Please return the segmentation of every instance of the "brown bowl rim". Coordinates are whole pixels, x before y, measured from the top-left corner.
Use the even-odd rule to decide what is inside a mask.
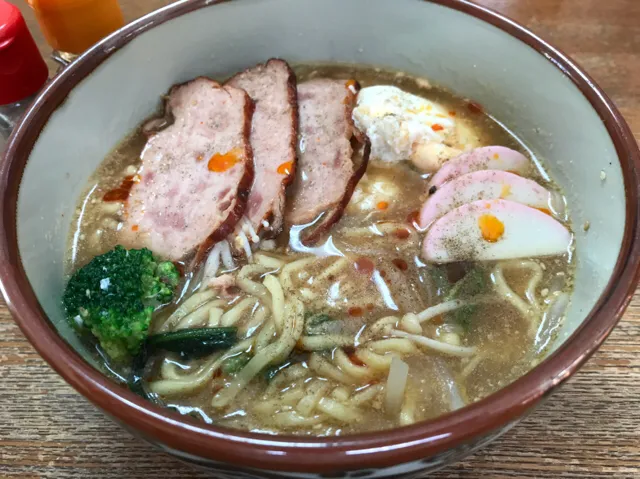
[[[639,278],[640,240],[638,197],[640,152],[630,129],[613,103],[588,75],[564,54],[509,18],[466,0],[426,0],[470,15],[494,26],[535,49],[571,80],[581,91],[601,118],[615,146],[624,177],[626,196],[626,221],[621,250],[609,283],[595,306],[578,329],[557,351],[526,375],[491,396],[455,412],[430,421],[391,430],[332,438],[313,438],[257,434],[196,423],[145,401],[95,370],[61,339],[43,311],[28,281],[20,260],[17,242],[17,200],[20,181],[31,150],[51,114],[63,103],[71,90],[114,52],[145,31],[185,13],[224,2],[205,0],[184,0],[147,15],[131,23],[100,42],[49,83],[30,108],[10,139],[0,170],[0,251],[0,285],[8,306],[21,330],[44,359],[74,388],[114,418],[150,439],[154,439],[175,450],[239,467],[279,471],[326,473],[363,468],[386,467],[423,459],[504,427],[532,408],[540,399],[573,374],[598,348],[618,322],[633,296]]]

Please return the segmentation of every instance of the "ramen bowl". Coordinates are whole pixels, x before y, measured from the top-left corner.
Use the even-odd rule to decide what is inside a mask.
[[[397,477],[435,470],[467,455],[509,429],[571,375],[596,351],[621,317],[637,285],[640,250],[638,199],[640,155],[630,130],[611,101],[586,74],[565,55],[509,19],[464,0],[324,0],[238,0],[232,1],[184,0],[143,17],[101,41],[50,82],[35,101],[12,136],[1,167],[0,279],[5,299],[18,325],[45,360],[79,392],[133,433],[176,456],[235,477]],[[271,57],[280,57],[292,62],[340,62],[379,66],[420,76],[478,103],[547,161],[547,169],[563,189],[571,209],[577,255],[575,288],[566,319],[543,361],[524,376],[490,396],[445,416],[393,430],[328,438],[257,434],[201,424],[145,401],[111,379],[66,323],[59,299],[64,288],[63,258],[75,203],[92,172],[115,145],[158,107],[158,98],[172,86],[200,75],[225,76]]]

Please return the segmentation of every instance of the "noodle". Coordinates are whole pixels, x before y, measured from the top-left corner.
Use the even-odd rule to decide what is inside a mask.
[[[295,345],[297,340],[301,336],[304,324],[303,316],[304,310],[302,303],[296,300],[285,303],[284,323],[281,335],[276,341],[265,348],[258,351],[245,367],[235,376],[229,386],[218,393],[212,400],[212,407],[219,408],[227,406],[234,398],[242,388],[243,388],[262,370],[270,364],[277,363],[283,360],[287,357]]]
[[[299,341],[297,346],[301,349],[308,351],[317,351],[328,350],[337,347],[346,346],[354,344],[354,338],[346,336],[336,335],[318,335],[314,336],[302,336]]]
[[[353,363],[350,358],[346,355],[342,349],[335,349],[334,362],[343,372],[352,377],[359,380],[370,378],[374,376],[374,372],[370,368],[363,366],[359,366]]]
[[[542,278],[543,274],[541,266],[537,263],[533,261],[519,261],[515,262],[508,262],[496,265],[492,272],[491,277],[497,292],[506,300],[519,310],[522,315],[530,321],[530,329],[534,328],[540,320],[540,307],[537,301],[535,292]],[[503,272],[504,268],[513,268],[528,269],[532,274],[527,286],[525,293],[528,302],[524,300],[512,290],[505,280]]]
[[[207,325],[209,327],[218,327],[220,324],[220,320],[224,313],[222,309],[213,307],[209,311],[209,317]]]
[[[463,357],[472,356],[476,351],[476,347],[467,347],[450,345],[450,344],[434,340],[423,336],[415,335],[398,330],[392,330],[390,334],[409,339],[417,344],[442,353],[450,355]]]
[[[267,310],[263,305],[259,305],[253,309],[253,314],[252,318],[248,321],[240,328],[240,332],[243,333],[247,337],[252,336],[264,323],[267,317]]]
[[[448,301],[439,304],[435,306],[430,307],[417,314],[417,320],[421,323],[427,321],[443,314],[448,313],[467,305],[470,304],[469,302],[456,299]]]
[[[372,384],[360,389],[354,394],[350,397],[350,403],[355,406],[359,406],[370,402],[378,396],[384,391],[384,386],[381,384]]]
[[[151,248],[160,285],[148,275],[143,280],[145,314],[152,310],[148,342],[135,365],[145,391],[185,415],[194,413],[211,424],[268,434],[345,435],[407,425],[444,414],[485,397],[524,374],[543,359],[561,333],[573,283],[574,244],[561,251],[544,237],[536,238],[541,247],[518,259],[520,245],[492,244],[479,237],[475,205],[469,218],[440,217],[438,229],[420,228],[417,223],[449,202],[471,202],[470,193],[490,200],[504,171],[482,173],[455,184],[456,169],[442,176],[421,170],[426,157],[434,156],[443,145],[415,145],[413,157],[392,162],[380,157],[380,145],[370,147],[370,160],[352,178],[342,204],[323,208],[332,184],[319,185],[309,176],[314,192],[303,199],[316,218],[295,226],[290,216],[299,192],[286,190],[281,182],[300,181],[295,172],[256,179],[250,188],[218,183],[233,203],[246,193],[272,211],[264,218],[249,218],[249,207],[239,219],[229,215],[223,241],[214,236],[200,242],[197,231],[208,231],[214,216],[166,226],[176,232],[149,231],[134,236],[121,202],[106,203],[94,191],[109,191],[140,169],[140,153],[149,139],[138,130],[134,140],[91,179],[70,232],[69,274],[119,244]],[[528,149],[485,115],[454,115],[467,109],[468,101],[406,78],[398,83],[397,73],[365,68],[294,66],[294,77],[303,82],[315,77],[345,78],[353,73],[362,84],[382,87],[375,98],[384,98],[386,88],[405,85],[434,103],[429,114],[443,119],[440,137],[466,153],[490,140],[495,146],[464,157],[499,159],[501,148],[517,174],[539,184],[552,195],[548,205],[555,218],[569,228],[564,199],[533,158],[526,159]],[[136,316],[143,324],[106,330],[134,334],[130,341],[144,341],[147,316]],[[356,117],[367,109],[367,93],[356,93],[349,83]],[[91,327],[103,359],[119,353]],[[92,311],[78,309],[70,320],[89,327]],[[190,195],[200,191],[198,176],[182,175]],[[166,194],[168,213],[181,208],[183,199]],[[124,363],[121,371],[114,361],[114,372],[124,378],[131,372]],[[457,228],[458,220],[473,220],[473,228]],[[560,252],[555,256],[535,257],[542,250]],[[493,255],[516,257],[509,259],[479,260]],[[115,276],[105,274],[106,293]],[[84,286],[77,289],[78,303],[83,303]],[[367,149],[353,147],[359,161]],[[438,263],[444,252],[455,262]],[[330,170],[341,158],[328,158]],[[286,107],[284,96],[272,106]],[[162,163],[160,174],[172,173]],[[125,350],[137,346],[123,340]],[[340,79],[335,91],[345,88]]]
[[[361,348],[356,351],[356,357],[370,368],[380,374],[383,374],[387,372],[390,366],[394,354],[378,354],[366,348]],[[418,350],[409,342],[415,352]]]
[[[222,354],[217,353],[211,356],[211,358],[193,374],[181,376],[179,379],[164,379],[153,381],[149,383],[149,389],[153,392],[160,395],[167,396],[180,395],[190,393],[205,385],[212,377],[214,372],[219,368],[226,359],[239,353],[249,350],[254,340],[250,339],[241,342],[232,347],[226,352]]]
[[[225,312],[220,321],[221,326],[226,327],[235,325],[246,312],[248,310],[257,306],[258,306],[258,301],[254,298],[250,297],[244,299],[235,305],[229,311]]]
[[[271,293],[273,318],[277,333],[283,334],[282,333],[284,318],[284,293],[280,283],[272,274],[265,277],[263,284],[270,293]]]
[[[317,409],[337,420],[344,423],[350,423],[362,420],[362,417],[360,411],[354,407],[341,404],[333,399],[325,397],[318,402]]]
[[[382,353],[393,352],[403,354],[414,354],[418,352],[418,350],[414,344],[409,339],[397,338],[390,338],[370,342],[366,346],[374,352],[377,353]]]
[[[307,387],[306,394],[299,402],[296,407],[296,410],[303,416],[309,416],[312,414],[321,398],[325,396],[329,389],[329,385],[328,382],[320,380],[314,380]]]
[[[256,253],[255,258],[258,264],[266,268],[277,270],[281,269],[285,264],[285,262],[277,258],[267,255],[263,253]]]
[[[323,422],[325,418],[321,416],[306,417],[299,414],[295,411],[289,411],[285,412],[281,412],[274,415],[274,423],[278,426],[286,428],[290,427],[311,426],[319,424]]]
[[[185,316],[210,300],[217,294],[213,291],[208,289],[207,290],[196,293],[183,302],[157,329],[160,332],[165,332],[170,330]]]
[[[218,309],[217,306],[226,305],[226,301],[222,300],[216,300],[204,304],[181,319],[178,323],[172,330],[176,330],[192,328],[201,325],[210,318],[210,312],[214,309]]]
[[[351,385],[353,382],[352,378],[328,361],[318,353],[312,353],[309,362],[309,368],[315,372],[320,376],[337,381],[342,383]]]

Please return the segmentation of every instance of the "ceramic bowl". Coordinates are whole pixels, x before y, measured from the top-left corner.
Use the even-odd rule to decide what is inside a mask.
[[[248,477],[377,477],[421,474],[457,460],[508,429],[570,375],[599,347],[621,316],[637,285],[640,250],[638,222],[639,152],[629,129],[611,101],[579,67],[563,54],[509,19],[463,0],[269,0],[238,0],[223,2],[192,0],[179,2],[140,19],[100,42],[48,84],[15,131],[1,169],[0,277],[6,301],[20,327],[42,356],[77,390],[133,432],[183,459]],[[107,153],[140,122],[158,109],[159,99],[172,85],[202,75],[225,76],[272,57],[281,57],[291,62],[332,61],[382,66],[420,76],[477,102],[527,144],[545,164],[567,195],[576,234],[577,268],[576,286],[568,316],[547,358],[528,374],[493,395],[456,412],[430,421],[388,431],[333,438],[306,438],[255,434],[200,424],[149,404],[109,379],[64,322],[60,301],[64,285],[62,262],[75,203],[88,178]]]

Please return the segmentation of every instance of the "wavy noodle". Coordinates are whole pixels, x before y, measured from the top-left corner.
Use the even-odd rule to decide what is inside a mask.
[[[304,396],[304,391],[300,388],[294,388],[296,389],[291,389],[287,391],[280,394],[278,399],[283,405],[292,407],[296,405]]]
[[[358,358],[370,368],[380,374],[384,374],[389,370],[394,354],[378,354],[366,348],[359,348],[355,353]],[[409,342],[415,351],[417,351],[414,345]]]
[[[312,353],[308,363],[310,369],[317,373],[320,376],[350,385],[354,383],[353,378],[346,374],[321,355],[317,353]]]
[[[352,337],[341,335],[331,335],[302,336],[298,342],[297,347],[300,349],[307,351],[316,351],[329,350],[338,347],[348,346],[354,344],[354,338]]]
[[[403,316],[398,325],[399,328],[413,334],[422,334],[422,327],[419,320],[418,315],[412,313],[408,313]]]
[[[401,426],[410,425],[416,422],[416,416],[415,418],[416,408],[416,400],[414,396],[410,394],[406,395],[401,408],[399,416],[399,423]]]
[[[254,309],[253,314],[250,320],[245,323],[239,329],[240,333],[247,337],[251,336],[264,324],[267,317],[267,309],[263,305],[259,304],[257,308]]]
[[[289,387],[296,382],[309,376],[309,370],[301,364],[293,364],[279,371],[271,381],[265,393],[266,397],[276,393],[284,387]]]
[[[320,400],[320,399],[326,395],[330,388],[329,382],[316,379],[307,385],[305,396],[299,401],[295,408],[302,416],[311,416]]]
[[[181,368],[173,358],[165,357],[160,367],[160,376],[166,379],[180,379],[185,376],[186,373],[191,370],[191,367],[185,368]],[[184,371],[181,373],[178,371]]]
[[[467,305],[472,304],[472,302],[455,299],[453,300],[447,301],[434,306],[429,307],[421,312],[416,314],[417,320],[421,323],[427,321],[436,317],[442,314],[448,313]]]
[[[317,406],[318,410],[335,419],[343,423],[350,423],[357,422],[362,420],[362,414],[358,408],[341,404],[335,400],[324,396],[319,402]]]
[[[339,232],[346,237],[354,237],[371,236],[383,238],[395,233],[399,229],[404,229],[410,232],[410,237],[402,241],[405,243],[412,240],[418,240],[419,236],[417,232],[414,228],[409,227],[406,223],[402,222],[384,221],[386,222],[379,222],[366,227],[344,228]]]
[[[219,306],[228,304],[226,300],[214,300],[206,303],[182,318],[171,330],[175,330],[186,329],[200,326],[209,320],[211,311]]]
[[[259,350],[265,349],[267,345],[272,342],[276,334],[275,326],[272,319],[268,319],[258,334],[256,338],[256,349]]]
[[[310,256],[302,259],[296,260],[284,266],[280,274],[280,279],[283,287],[291,293],[295,293],[297,289],[294,285],[292,277],[291,277],[294,272],[297,274],[307,266],[323,259],[314,256]]]
[[[477,367],[485,358],[484,358],[483,354],[478,354],[468,362],[463,368],[460,374],[461,378],[467,378]]]
[[[212,402],[212,406],[216,408],[226,407],[245,386],[262,370],[270,364],[278,363],[285,359],[293,349],[302,332],[304,325],[304,308],[301,302],[297,300],[292,300],[285,303],[284,322],[281,335],[277,338],[275,342],[263,349],[258,351],[244,368],[235,376],[230,384],[213,398]]]
[[[285,412],[280,412],[274,415],[274,424],[280,427],[287,428],[292,428],[304,426],[312,426],[323,423],[326,419],[323,415],[309,416],[304,416],[295,411],[287,411]]]
[[[166,332],[170,330],[185,316],[210,300],[216,296],[215,292],[209,289],[195,293],[183,302],[162,324],[158,326],[157,331],[162,332]]]
[[[285,301],[284,296],[284,292],[280,283],[273,275],[269,275],[264,278],[263,284],[271,295],[272,308],[272,315],[277,332],[281,334],[283,329],[284,315],[284,305]]]
[[[543,272],[541,266],[535,261],[528,260],[526,261],[511,261],[497,264],[494,268],[491,274],[491,278],[497,292],[507,301],[520,311],[523,316],[529,320],[532,325],[536,324],[539,320],[541,309],[536,297],[536,290],[543,276]],[[520,296],[513,291],[504,278],[504,269],[511,269],[513,268],[528,269],[531,273],[531,277],[528,282],[525,294],[527,301],[523,300]]]
[[[456,346],[446,343],[434,340],[423,336],[411,334],[404,331],[396,330],[392,330],[390,334],[411,340],[416,344],[441,353],[454,356],[465,357],[474,355],[477,349],[473,347]]]
[[[264,285],[256,281],[252,280],[249,276],[256,274],[263,274],[270,269],[258,264],[251,264],[242,267],[237,276],[236,283],[239,288],[248,294],[258,297],[264,305],[271,309],[272,307],[271,295]]]
[[[344,403],[349,400],[349,399],[351,395],[350,390],[343,386],[339,386],[335,388],[334,388],[332,392],[331,393],[331,397],[342,403]]]
[[[377,353],[386,353],[391,352],[403,354],[414,354],[418,352],[418,350],[414,343],[408,339],[398,338],[389,338],[370,342],[366,344],[366,347]]]
[[[220,324],[220,320],[223,314],[224,314],[224,310],[223,309],[214,307],[209,310],[209,317],[207,325],[209,327],[218,327]]]
[[[370,338],[385,335],[389,328],[393,326],[397,325],[400,320],[397,316],[388,316],[382,318],[378,320],[372,325],[368,329],[365,334],[365,338]]]
[[[277,270],[281,269],[286,264],[283,260],[267,255],[263,253],[256,253],[255,258],[256,263],[266,268]]]
[[[377,398],[384,390],[384,386],[381,384],[371,384],[357,390],[351,397],[349,401],[352,405],[359,406],[370,402]]]
[[[235,325],[249,309],[253,310],[255,308],[259,305],[258,300],[254,297],[250,297],[242,300],[233,306],[231,309],[224,313],[220,321],[221,326],[226,327]]]
[[[358,380],[371,379],[377,374],[371,368],[364,366],[359,366],[353,363],[350,358],[346,355],[342,349],[336,349],[334,353],[334,363],[346,374]]]
[[[332,264],[326,268],[326,269],[316,276],[316,281],[321,281],[332,276],[335,276],[349,265],[349,261],[344,257],[340,257]]]
[[[169,396],[182,395],[194,392],[207,384],[212,379],[213,375],[226,359],[239,353],[250,350],[253,344],[253,339],[247,339],[235,345],[224,353],[215,353],[195,372],[191,374],[183,375],[176,379],[175,377],[148,382],[150,391],[163,396]]]
[[[222,354],[217,354],[212,357],[195,372],[191,374],[184,375],[180,375],[176,378],[174,374],[170,374],[170,378],[153,381],[148,384],[149,390],[154,393],[164,396],[170,396],[181,395],[194,392],[207,384],[211,378],[215,369],[215,365]]]

